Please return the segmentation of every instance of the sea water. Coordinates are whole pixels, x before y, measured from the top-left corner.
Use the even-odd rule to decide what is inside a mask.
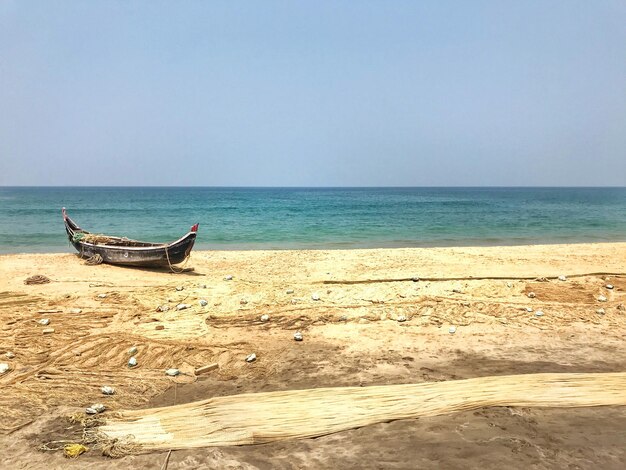
[[[0,187],[0,253],[31,252],[72,252],[64,231],[61,208],[65,206],[70,216],[85,230],[149,241],[173,241],[186,233],[192,224],[199,222],[200,227],[195,249],[325,249],[350,248],[492,245],[626,241],[626,188],[218,188],[184,187]]]

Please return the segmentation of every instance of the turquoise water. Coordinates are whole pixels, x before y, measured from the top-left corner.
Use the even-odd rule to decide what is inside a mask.
[[[194,222],[201,223],[196,249],[240,249],[335,248],[491,245],[626,241],[626,188],[276,188],[205,188],[37,187],[2,187],[0,191],[0,253],[29,252],[72,252],[65,236],[60,207],[65,206],[73,219],[86,230],[150,241],[171,241],[183,235]]]

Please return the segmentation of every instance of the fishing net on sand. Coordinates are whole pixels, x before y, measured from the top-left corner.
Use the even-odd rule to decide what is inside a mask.
[[[97,429],[100,444],[123,442],[126,447],[115,448],[114,455],[123,454],[125,450],[136,452],[158,449],[176,449],[215,446],[256,444],[288,439],[316,437],[348,429],[394,420],[438,415],[492,406],[537,407],[582,407],[608,405],[626,405],[626,373],[536,374],[490,377],[431,383],[362,387],[327,388],[248,394],[221,397],[175,406],[122,412]]]
[[[86,265],[93,266],[103,263],[103,259],[101,255],[96,253],[92,256],[86,259],[85,262]]]

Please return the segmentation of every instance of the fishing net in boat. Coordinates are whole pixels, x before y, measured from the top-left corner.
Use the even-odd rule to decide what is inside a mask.
[[[490,377],[431,383],[362,387],[325,388],[237,395],[213,398],[203,401],[168,407],[128,411],[123,411],[95,431],[102,446],[112,442],[120,442],[135,452],[156,449],[175,449],[214,446],[256,444],[288,439],[315,437],[353,428],[394,420],[438,415],[492,406],[545,407],[582,407],[606,405],[626,405],[626,373],[582,373],[578,374],[536,374]]]
[[[119,242],[119,238],[115,238],[104,235],[87,233],[81,232],[77,232],[73,235],[72,240],[74,242],[82,242],[94,244],[114,244],[115,242]]]

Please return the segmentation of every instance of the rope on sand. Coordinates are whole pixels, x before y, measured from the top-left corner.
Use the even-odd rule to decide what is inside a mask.
[[[398,282],[406,282],[410,281],[414,282],[423,281],[463,281],[486,280],[535,280],[539,282],[544,282],[550,280],[557,280],[560,276],[536,277],[538,276],[522,277],[498,276],[490,276],[478,277],[471,276],[467,277],[452,277],[448,278],[438,277],[418,277],[400,278],[378,279],[354,280],[326,280],[321,283],[326,284],[362,284],[375,283]],[[567,278],[574,278],[592,276],[606,276],[625,277],[626,273],[594,272],[596,273],[589,273],[568,275]]]
[[[102,455],[113,458],[120,458],[130,454],[137,453],[138,451],[138,446],[134,444],[128,439],[114,439],[103,443],[102,449]]]
[[[29,285],[33,285],[50,283],[51,281],[48,277],[41,275],[33,275],[35,276],[28,277],[24,282],[24,284]]]
[[[86,259],[84,263],[85,265],[94,266],[103,263],[103,259],[101,255],[97,253],[92,256]]]
[[[164,248],[168,265],[172,273],[179,274],[184,272],[187,264],[190,258],[190,254],[187,254],[184,261],[182,266],[180,267],[175,268],[172,264],[169,257],[168,246],[169,245],[164,245]]]
[[[202,401],[160,408],[124,411],[96,429],[101,443],[125,443],[114,452],[116,456],[126,450],[133,452],[213,446],[258,444],[289,439],[311,438],[382,422],[446,414],[492,406],[537,407],[584,407],[609,405],[613,406],[626,405],[626,373],[556,373],[485,377],[443,382],[362,387],[344,387],[270,392],[217,397]]]

